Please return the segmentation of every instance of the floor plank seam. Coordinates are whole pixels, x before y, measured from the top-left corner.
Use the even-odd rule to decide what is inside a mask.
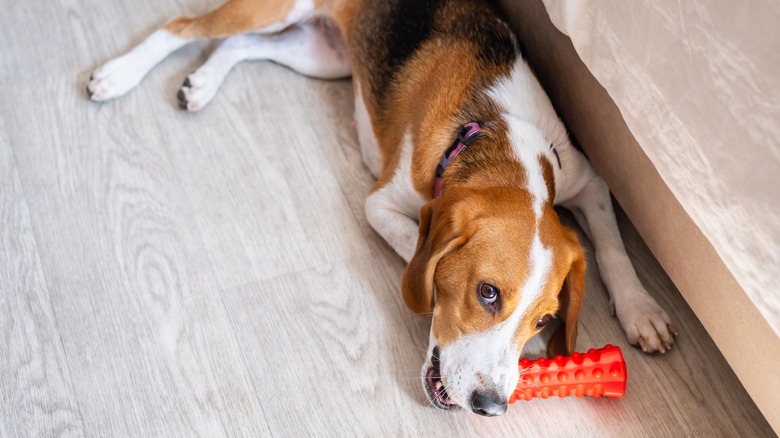
[[[239,290],[255,284],[277,280],[277,279],[311,271],[318,271],[322,268],[331,267],[335,265],[357,260],[363,257],[371,256],[375,256],[374,252],[369,249],[368,251],[347,257],[331,260],[289,271],[261,278],[253,279],[253,280],[225,287],[218,286],[218,292],[229,292],[233,290]]]

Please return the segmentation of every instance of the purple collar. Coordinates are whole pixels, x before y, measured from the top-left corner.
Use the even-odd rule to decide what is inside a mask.
[[[482,125],[478,122],[473,122],[464,125],[458,133],[456,138],[452,144],[444,153],[436,171],[436,176],[434,186],[434,199],[442,197],[442,183],[444,171],[459,154],[468,146],[476,140],[481,137]]]

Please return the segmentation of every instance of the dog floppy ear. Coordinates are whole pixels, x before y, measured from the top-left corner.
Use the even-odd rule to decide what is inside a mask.
[[[575,349],[577,330],[577,326],[584,290],[586,263],[581,245],[576,244],[571,264],[559,295],[559,306],[558,315],[563,323],[550,338],[547,350],[548,357],[553,357],[557,355],[570,355]]]
[[[433,291],[435,270],[441,258],[463,244],[464,240],[456,224],[457,219],[450,207],[453,203],[438,199],[429,202],[422,207],[420,212],[419,233],[416,250],[403,275],[401,288],[403,301],[409,309],[420,315],[431,315],[434,303]]]

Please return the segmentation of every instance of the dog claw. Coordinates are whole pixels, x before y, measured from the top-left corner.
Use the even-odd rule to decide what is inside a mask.
[[[181,109],[186,110],[188,109],[188,103],[183,89],[179,89],[178,93],[177,94],[177,98],[178,104]]]

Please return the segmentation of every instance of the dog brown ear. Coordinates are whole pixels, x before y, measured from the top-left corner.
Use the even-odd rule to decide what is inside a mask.
[[[463,239],[456,227],[455,218],[450,210],[451,203],[439,199],[428,202],[420,209],[419,234],[415,253],[404,272],[401,287],[402,297],[407,307],[414,312],[420,315],[430,315],[432,311],[434,302],[433,293],[435,270],[441,258],[463,244]]]
[[[577,244],[569,271],[559,294],[559,306],[558,315],[563,323],[550,338],[547,350],[548,357],[553,357],[557,355],[569,355],[574,352],[577,333],[577,324],[581,307],[584,291],[586,264],[582,248]]]

